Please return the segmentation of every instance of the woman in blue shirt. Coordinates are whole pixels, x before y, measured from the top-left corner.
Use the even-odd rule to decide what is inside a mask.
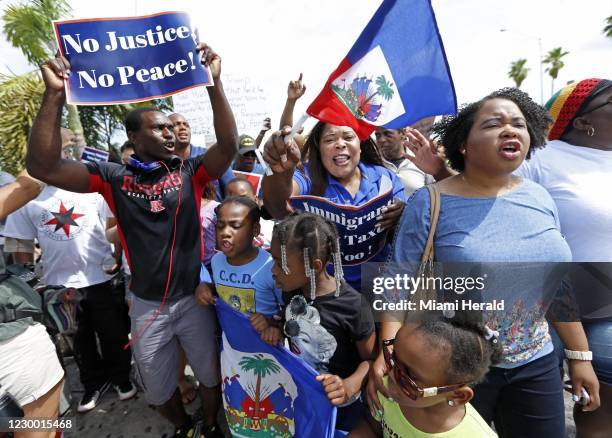
[[[292,210],[287,201],[293,196],[304,195],[311,195],[325,198],[334,203],[355,206],[362,205],[381,194],[385,187],[391,188],[394,202],[386,208],[378,221],[378,227],[382,229],[390,229],[397,223],[404,205],[405,197],[403,185],[394,173],[384,167],[380,153],[371,139],[360,141],[352,128],[318,122],[311,131],[305,144],[303,154],[307,159],[307,164],[299,165],[303,157],[293,139],[286,145],[282,137],[288,133],[275,132],[264,147],[264,157],[274,171],[274,175],[264,177],[263,183],[264,197],[264,204],[269,213],[280,219],[289,214]],[[361,290],[361,265],[344,266],[344,277],[350,285],[357,290]],[[368,261],[383,261],[388,256],[389,244]],[[346,248],[347,242],[341,242],[341,247]]]
[[[543,146],[550,119],[545,110],[518,89],[503,89],[463,108],[456,117],[446,118],[434,128],[446,150],[450,165],[460,173],[437,183],[441,193],[440,213],[434,237],[435,262],[445,262],[444,270],[462,268],[451,263],[469,263],[468,271],[487,272],[481,297],[502,296],[505,302],[504,311],[490,311],[483,314],[490,328],[498,332],[504,352],[503,362],[489,372],[484,382],[476,386],[473,404],[487,422],[495,421],[496,430],[501,437],[530,436],[564,436],[565,417],[562,386],[545,317],[547,308],[560,285],[564,267],[558,263],[571,261],[571,252],[559,230],[558,214],[554,203],[542,186],[512,175],[532,149]],[[397,265],[420,261],[430,229],[429,198],[427,190],[421,189],[408,201],[395,238],[392,259]],[[571,360],[569,367],[574,394],[580,394],[583,387],[591,394],[591,401],[584,409],[593,410],[599,406],[599,385],[589,360]],[[553,323],[568,349],[587,358],[588,343],[580,322]],[[387,321],[381,325],[381,339],[393,338],[401,323]],[[377,381],[384,370],[378,359],[370,380]],[[466,300],[451,291],[452,300]],[[428,142],[415,136],[413,140]]]

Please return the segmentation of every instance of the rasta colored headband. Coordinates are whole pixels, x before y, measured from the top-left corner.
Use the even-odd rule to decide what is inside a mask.
[[[553,123],[550,129],[548,136],[549,140],[555,140],[562,137],[575,117],[579,116],[581,112],[592,99],[602,91],[612,85],[612,81],[596,78],[592,78],[570,84],[566,86],[553,95],[545,105],[553,119]]]

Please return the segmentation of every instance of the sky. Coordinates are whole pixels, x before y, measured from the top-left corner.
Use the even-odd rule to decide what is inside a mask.
[[[553,86],[558,89],[569,81],[593,77],[612,77],[612,39],[603,37],[604,18],[612,14],[612,0],[516,0],[510,1],[488,0],[433,0],[433,5],[444,44],[459,103],[472,102],[501,87],[514,85],[507,75],[511,62],[526,57],[529,74],[522,87],[538,102],[542,93],[545,102],[551,96],[551,79],[545,71],[541,85],[538,59],[551,49],[559,46],[571,53],[564,58],[565,64]],[[284,104],[288,81],[303,73],[307,91],[296,107],[296,118],[316,96],[328,77],[345,55],[380,4],[377,0],[176,0],[171,2],[172,10],[188,11],[200,28],[200,39],[211,45],[222,56],[222,71],[242,75],[249,75],[265,89],[268,97],[267,105],[275,127]],[[142,15],[169,10],[167,0],[71,0],[72,18],[104,17]],[[32,70],[18,50],[12,48],[2,37],[0,44],[0,72],[12,71],[17,74]],[[9,4],[20,0],[0,0],[2,10]]]

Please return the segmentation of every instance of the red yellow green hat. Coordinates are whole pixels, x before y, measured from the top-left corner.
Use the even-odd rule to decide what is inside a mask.
[[[555,140],[561,138],[568,128],[573,119],[579,114],[580,110],[584,108],[600,90],[612,85],[612,81],[595,78],[591,78],[569,84],[553,95],[545,105],[549,111],[553,119],[553,124],[550,129],[548,136],[549,140]]]

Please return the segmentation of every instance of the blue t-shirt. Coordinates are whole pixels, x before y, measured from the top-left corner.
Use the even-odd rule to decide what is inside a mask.
[[[216,200],[220,202],[222,201],[224,197],[223,195],[225,187],[231,180],[235,177],[230,166],[221,177],[213,182],[215,186],[216,192]],[[190,145],[190,158],[202,155],[207,151],[207,148],[193,145]]]
[[[224,253],[218,253],[213,256],[211,263],[213,274],[213,280],[219,297],[236,309],[246,314],[260,313],[266,316],[272,316],[278,314],[283,303],[281,290],[276,287],[272,274],[272,267],[273,261],[271,255],[265,250],[258,248],[259,253],[255,259],[244,265],[238,266],[230,265]],[[206,281],[205,272],[201,280]]]
[[[363,204],[380,195],[380,187],[385,175],[391,180],[392,186],[393,197],[405,202],[406,198],[403,184],[397,177],[395,173],[382,166],[366,164],[361,162],[358,165],[361,172],[361,180],[358,192],[357,192],[354,198],[343,185],[332,176],[328,174],[327,180],[328,184],[323,197],[335,203],[355,206]],[[343,266],[345,280],[357,291],[361,290],[361,265],[353,265],[351,266]],[[297,171],[294,174],[293,180],[298,184],[301,195],[309,195],[312,189],[312,184],[306,163],[304,166],[304,173]],[[388,256],[390,248],[388,243],[376,256],[369,260],[369,262],[378,262],[386,260]],[[330,274],[333,269],[329,266]]]
[[[504,311],[485,312],[485,319],[490,328],[499,331],[504,353],[503,367],[519,366],[552,351],[552,346],[544,313],[560,287],[564,272],[558,262],[571,262],[571,252],[560,231],[556,206],[545,189],[529,180],[523,180],[520,186],[504,196],[485,198],[469,198],[441,193],[440,215],[434,239],[435,262],[444,262],[444,274],[456,277],[469,270],[468,276],[475,276],[475,270],[487,273],[482,292],[483,302],[494,298],[505,302]],[[430,201],[427,189],[423,188],[414,193],[407,203],[399,223],[393,244],[392,261],[398,264],[388,270],[407,268],[412,276],[417,263],[412,263],[410,267],[404,262],[419,262],[430,230]],[[452,293],[455,299],[463,298]]]

